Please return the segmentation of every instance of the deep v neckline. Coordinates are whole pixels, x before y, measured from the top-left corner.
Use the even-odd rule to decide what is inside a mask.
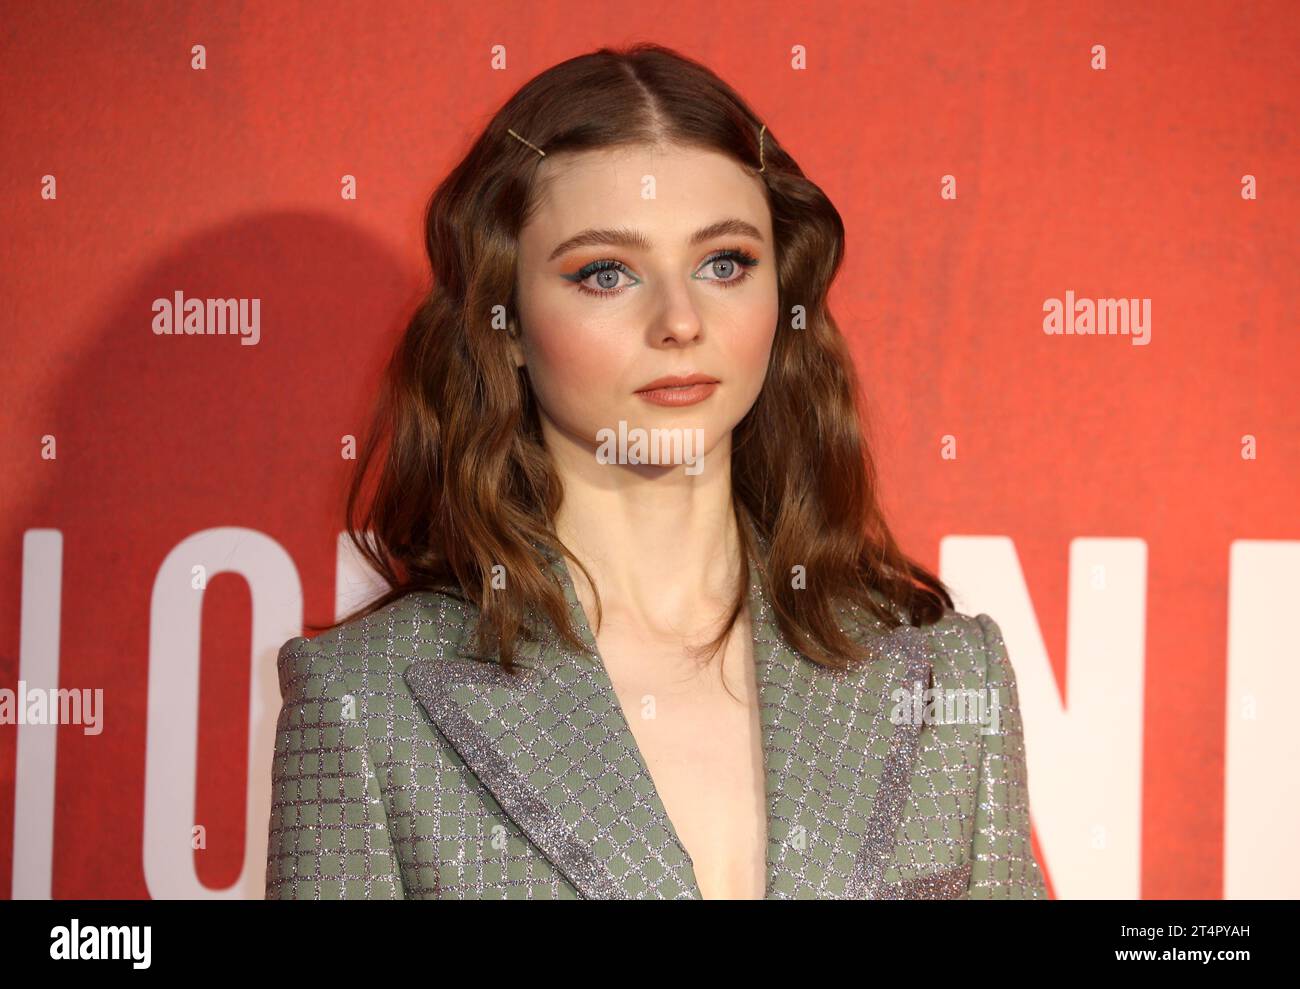
[[[639,742],[632,729],[597,642],[584,606],[579,598],[567,559],[561,554],[556,558],[557,568],[563,579],[565,595],[574,621],[575,629],[593,663],[593,674],[599,678],[601,689],[608,691],[612,711],[646,781],[655,801],[655,811],[662,816],[675,842],[685,856],[695,898],[704,899],[695,872],[694,861],[667,809]],[[745,613],[750,625],[748,661],[753,666],[755,702],[759,707],[759,745],[762,755],[764,838],[764,899],[769,897],[771,890],[772,861],[770,828],[771,822],[770,810],[774,801],[772,766],[762,712],[764,673],[760,649],[762,643],[759,608],[764,604],[759,570],[752,561],[746,560],[749,576]]]
[[[430,720],[506,816],[583,899],[702,898],[689,857],[666,814],[605,669],[567,569],[549,546],[538,546],[569,603],[574,641],[550,632],[521,645],[522,670],[507,676],[494,649],[481,655],[471,621],[451,654],[415,658],[402,676]],[[861,899],[924,895],[934,876],[900,875],[895,856],[920,742],[919,720],[891,718],[897,692],[923,689],[930,682],[932,642],[924,631],[907,625],[890,629],[855,611],[842,627],[861,647],[852,671],[815,664],[792,646],[781,629],[769,591],[768,548],[760,536],[750,567],[749,604],[755,669],[759,688],[768,836],[765,898]],[[946,875],[959,884],[969,863],[954,862]],[[439,628],[448,618],[441,612],[427,616]]]

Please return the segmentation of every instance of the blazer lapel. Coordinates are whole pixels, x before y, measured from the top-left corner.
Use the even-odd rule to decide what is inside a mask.
[[[668,816],[606,672],[564,559],[549,554],[586,652],[573,651],[554,638],[520,645],[519,664],[528,668],[513,679],[502,672],[494,657],[474,658],[472,628],[459,655],[414,659],[404,679],[434,724],[518,828],[585,898],[701,898],[691,859]],[[891,722],[895,690],[928,687],[931,667],[923,634],[907,625],[888,633],[879,622],[864,629],[865,665],[847,674],[821,667],[791,649],[779,631],[757,567],[750,567],[749,610],[759,695],[768,833],[766,872],[768,898],[885,898],[956,895],[954,884],[933,879],[890,885],[884,882],[908,794],[920,725]]]
[[[919,743],[920,725],[913,718],[895,725],[891,718],[898,691],[923,690],[930,686],[932,667],[924,634],[906,624],[891,631],[872,617],[858,631],[865,650],[860,667],[848,672],[834,671],[808,660],[787,645],[765,599],[755,612],[762,637],[754,643],[759,682],[768,807],[768,898],[868,899],[925,896],[929,890],[917,885],[887,885],[884,876],[893,858]]]
[[[589,651],[578,653],[552,637],[545,642],[521,644],[517,663],[529,668],[514,677],[504,674],[493,656],[482,660],[471,655],[475,629],[468,629],[461,656],[414,660],[404,678],[431,719],[500,806],[539,850],[586,899],[699,898],[690,858],[666,813],[605,670],[564,561],[547,553],[564,589],[572,619]]]

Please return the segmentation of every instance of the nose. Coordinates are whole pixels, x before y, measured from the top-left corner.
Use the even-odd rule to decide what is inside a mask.
[[[649,328],[649,344],[658,347],[667,347],[689,345],[703,334],[703,326],[699,311],[691,294],[690,285],[688,281],[678,284],[666,285]]]

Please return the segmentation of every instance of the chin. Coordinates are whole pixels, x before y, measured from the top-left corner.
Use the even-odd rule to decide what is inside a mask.
[[[688,473],[701,473],[711,468],[713,459],[732,427],[728,418],[715,409],[704,415],[692,407],[679,408],[626,408],[583,430],[581,434],[589,437],[595,454],[604,463],[632,464],[636,455],[647,457],[641,464],[656,465],[681,464],[696,468]]]

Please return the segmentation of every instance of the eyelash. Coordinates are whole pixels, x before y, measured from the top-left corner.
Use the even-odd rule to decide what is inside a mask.
[[[752,276],[750,269],[759,263],[758,259],[742,248],[723,249],[704,260],[702,268],[721,260],[731,260],[737,263],[739,274],[732,279],[704,279],[716,282],[722,287],[729,288],[746,281]],[[622,262],[611,259],[603,259],[587,264],[571,277],[579,291],[589,295],[607,297],[620,294],[629,286],[608,290],[592,289],[582,283],[599,271],[616,270],[631,274]]]

